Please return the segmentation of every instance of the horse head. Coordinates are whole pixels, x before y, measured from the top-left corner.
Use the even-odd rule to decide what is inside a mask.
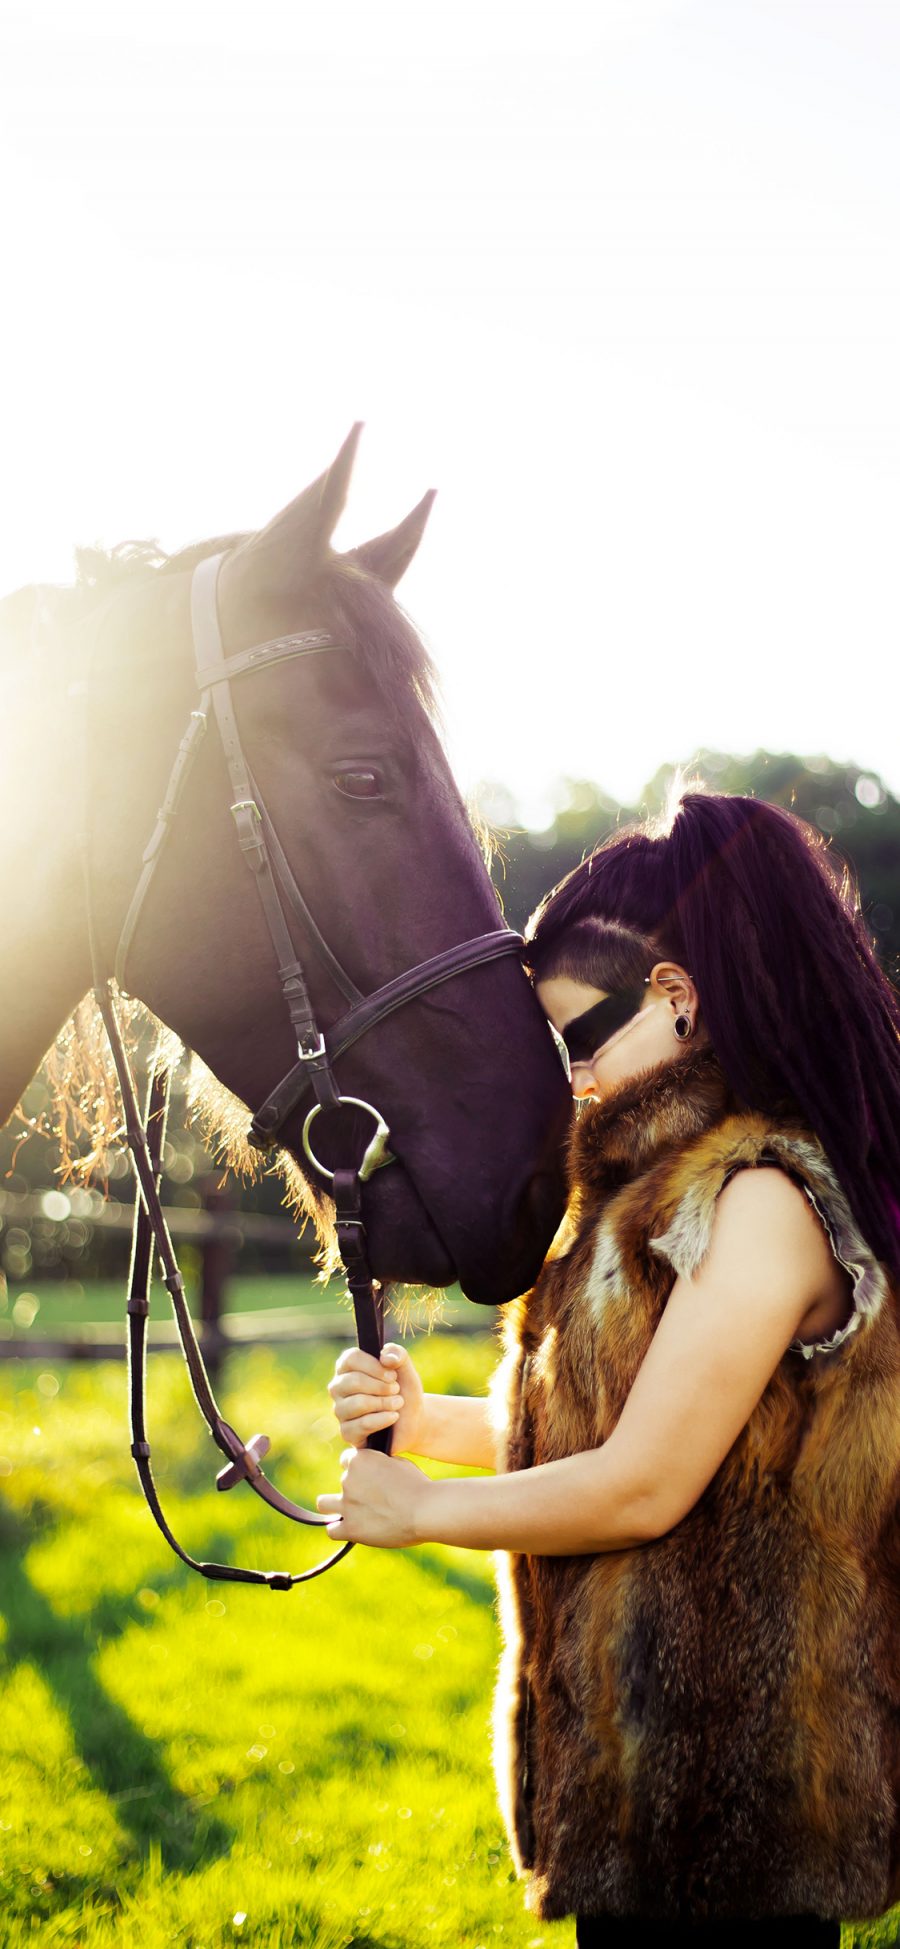
[[[263,910],[237,841],[231,785],[220,740],[206,735],[199,744],[138,911],[133,908],[148,836],[164,799],[183,727],[197,707],[191,601],[194,570],[206,557],[220,556],[215,596],[222,653],[231,662],[256,645],[302,636],[329,644],[329,654],[276,656],[233,683],[233,706],[242,749],[311,924],[291,920],[292,943],[325,1037],[339,1029],[351,993],[369,996],[410,969],[503,925],[497,897],[435,726],[433,665],[393,592],[419,544],[434,496],[429,492],[398,527],[342,554],[330,542],[346,498],[360,427],[355,426],[331,466],[261,530],[210,542],[120,576],[80,623],[87,735],[83,761],[73,740],[72,760],[84,773],[95,968],[112,971],[127,931],[126,987],[179,1035],[233,1094],[257,1112],[298,1060]],[[390,1131],[391,1167],[374,1171],[363,1191],[371,1265],[378,1278],[442,1286],[457,1280],[472,1300],[500,1304],[532,1283],[562,1212],[561,1150],[571,1110],[568,1088],[545,1020],[521,966],[509,955],[465,969],[380,1019],[334,1060],[341,1093],[376,1107]],[[302,1095],[279,1125],[278,1141],[301,1166],[320,1226],[327,1226],[328,1201],[302,1141],[311,1099]],[[84,989],[87,915],[74,922],[71,985]],[[316,1154],[329,1162],[328,1114],[321,1119]]]

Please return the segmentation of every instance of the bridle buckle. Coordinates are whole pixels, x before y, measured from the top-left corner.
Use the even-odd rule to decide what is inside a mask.
[[[229,807],[235,821],[239,844],[245,853],[256,853],[263,859],[265,852],[265,844],[263,834],[261,813],[255,799],[240,799]]]
[[[389,1148],[390,1132],[379,1112],[369,1102],[350,1096],[341,1096],[334,1108],[349,1106],[364,1110],[374,1119],[375,1129],[356,1172],[359,1182],[366,1182],[376,1170],[396,1160],[395,1155]],[[335,1173],[318,1159],[310,1143],[309,1134],[312,1123],[323,1106],[317,1102],[311,1108],[304,1122],[302,1133],[303,1150],[315,1169],[330,1182],[334,1181]]]
[[[327,1053],[324,1034],[319,1030],[317,1044],[311,1048],[303,1046],[302,1042],[298,1040],[297,1049],[299,1059],[303,1062],[311,1062],[325,1057]]]

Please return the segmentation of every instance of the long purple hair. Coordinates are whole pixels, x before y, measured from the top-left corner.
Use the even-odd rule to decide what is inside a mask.
[[[635,945],[639,960],[648,939],[659,958],[674,960],[692,976],[711,1043],[733,1091],[748,1107],[779,1116],[792,1109],[819,1138],[872,1252],[900,1279],[900,997],[880,967],[861,910],[857,881],[847,864],[836,862],[818,829],[788,810],[748,796],[707,791],[692,783],[670,807],[668,822],[653,820],[615,832],[543,899],[527,925],[533,976],[564,970],[602,987],[612,986],[592,964],[589,922],[613,922],[645,938]]]

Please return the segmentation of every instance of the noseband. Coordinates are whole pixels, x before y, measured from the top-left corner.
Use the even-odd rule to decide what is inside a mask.
[[[383,1342],[383,1304],[369,1265],[360,1186],[377,1170],[395,1161],[387,1125],[375,1105],[342,1093],[332,1067],[344,1052],[396,1010],[455,976],[490,961],[521,952],[523,938],[505,927],[469,940],[432,957],[364,997],[327,945],[306,905],[242,749],[231,691],[232,681],[288,660],[347,648],[322,629],[274,638],[228,657],[224,653],[218,621],[217,584],[222,554],[201,560],[192,576],[191,613],[199,704],[189,717],[124,922],[114,961],[115,984],[124,992],[127,959],[167,836],[172,828],[187,778],[212,715],[225,757],[238,844],[258,889],[297,1050],[297,1061],[252,1116],[247,1138],[261,1151],[275,1147],[288,1116],[310,1095],[313,1100],[303,1123],[302,1144],[310,1166],[332,1190],[339,1250],[353,1302],[359,1348],[378,1358]],[[349,1540],[323,1562],[299,1574],[259,1571],[195,1560],[176,1540],[162,1511],[151,1468],[145,1421],[146,1336],[154,1245],[170,1297],[196,1399],[227,1465],[217,1475],[217,1488],[227,1490],[243,1479],[266,1503],[293,1521],[319,1528],[334,1520],[288,1500],[267,1478],[260,1463],[270,1446],[267,1436],[257,1434],[246,1444],[220,1414],[197,1340],[159,1192],[168,1102],[168,1079],[154,1071],[143,1120],[117,1016],[112,983],[100,968],[94,940],[89,851],[85,843],[85,868],[95,996],[106,1027],[123,1101],[125,1129],[137,1185],[128,1313],[132,1452],[146,1500],[166,1541],[187,1566],[214,1581],[242,1581],[284,1590],[326,1572],[355,1546]],[[368,1114],[374,1128],[361,1156],[328,1170],[313,1150],[311,1131],[322,1110]],[[346,1014],[323,1035],[316,1021],[303,965],[291,934],[289,915],[310,952],[349,1004]],[[375,1431],[368,1443],[389,1454],[391,1430]]]

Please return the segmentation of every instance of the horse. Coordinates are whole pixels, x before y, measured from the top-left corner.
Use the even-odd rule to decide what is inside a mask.
[[[420,543],[435,494],[430,490],[400,525],[342,554],[330,542],[347,495],[361,425],[356,423],[330,466],[262,529],[213,539],[175,553],[125,544],[74,589],[22,589],[3,604],[7,756],[3,776],[7,851],[5,956],[0,974],[0,1121],[9,1118],[47,1047],[88,988],[113,972],[211,1071],[299,1167],[320,1237],[334,1236],[326,1113],[317,1150],[310,1145],[309,1062],[283,972],[286,953],[307,983],[309,1019],[339,1076],[340,1098],[378,1112],[382,1151],[358,1188],[371,1272],[379,1283],[458,1284],[475,1304],[501,1306],[532,1284],[562,1215],[571,1096],[548,1025],[510,945],[484,856],[448,764],[435,720],[433,663],[393,592]],[[265,798],[266,831],[295,894],[281,966],[245,855],[258,841],[258,806],[237,794],[228,738]],[[233,731],[202,738],[195,683],[199,583],[205,577],[220,665],[242,680],[205,693],[227,701]],[[349,996],[364,1019],[343,1050],[339,1034]]]

